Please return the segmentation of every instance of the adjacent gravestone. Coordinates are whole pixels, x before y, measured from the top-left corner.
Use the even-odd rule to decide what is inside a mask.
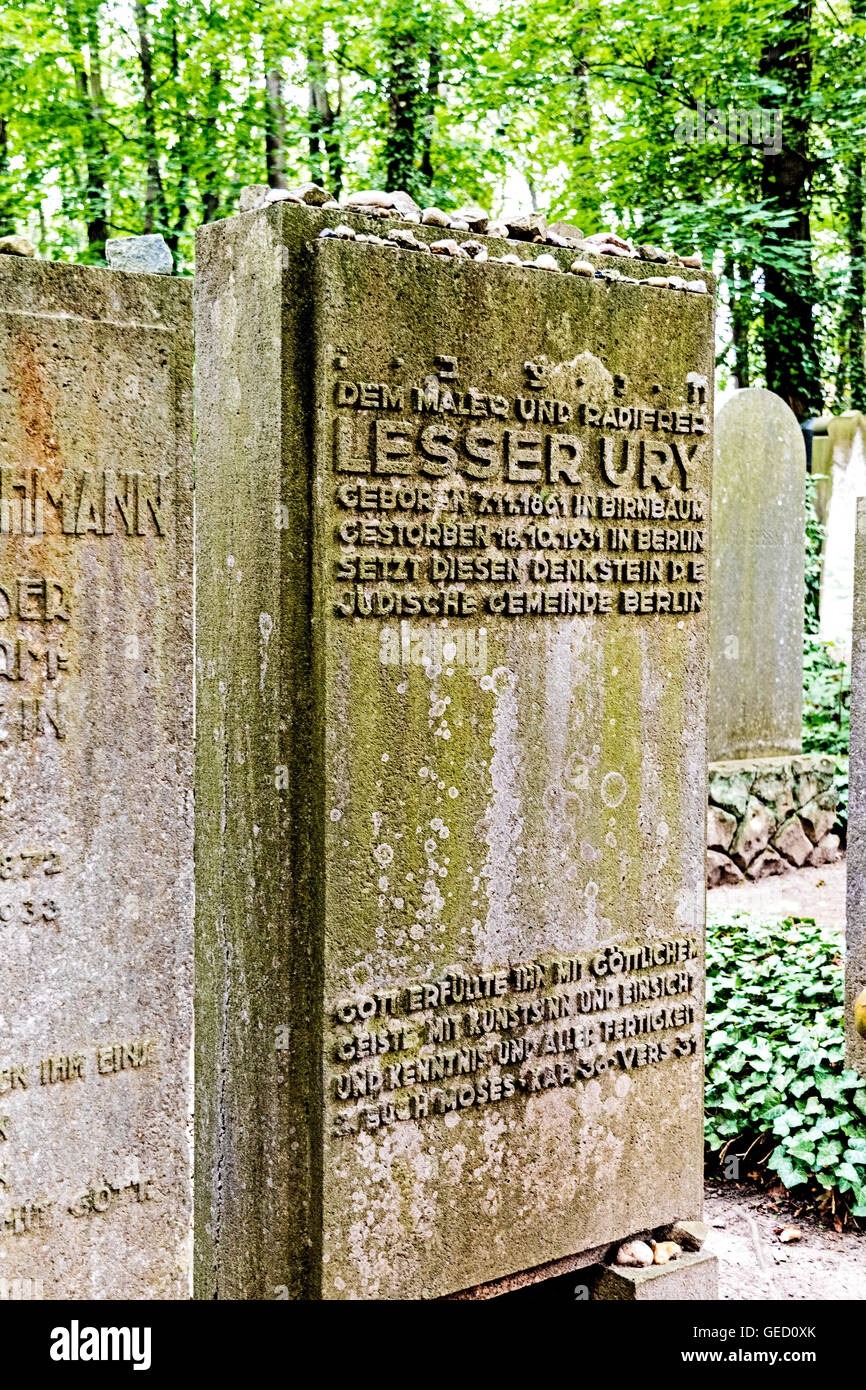
[[[787,405],[770,391],[754,388],[738,391],[723,404],[716,417],[713,499],[713,583],[710,628],[709,756],[711,761],[752,759],[796,753],[801,751],[805,536],[805,447],[797,420]]]
[[[854,579],[848,834],[846,944],[846,1031],[848,1064],[866,1075],[866,497],[857,501],[856,522],[856,559]]]
[[[0,263],[0,738],[4,749],[0,781],[0,1281],[4,1289],[35,1288],[48,1299],[189,1297],[191,1232],[190,1071],[192,991],[192,595],[191,300],[188,282],[2,257]]]
[[[813,471],[818,481],[817,498],[819,516],[824,526],[821,577],[819,635],[822,641],[832,644],[832,652],[839,660],[850,661],[851,650],[852,599],[854,584],[855,522],[858,498],[866,494],[866,457],[864,451],[866,420],[860,412],[853,411],[828,419],[826,439],[815,440],[820,449],[813,448]]]
[[[612,1242],[701,1212],[702,1040],[708,512],[711,462],[712,299],[706,295],[465,259],[318,235],[342,216],[282,204],[202,228],[197,249],[199,696],[197,774],[197,1296],[207,1298],[393,1299],[447,1296],[549,1264],[551,1273],[596,1259]]]

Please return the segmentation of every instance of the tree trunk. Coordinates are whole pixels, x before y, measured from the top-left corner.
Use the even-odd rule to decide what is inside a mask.
[[[849,259],[849,273],[843,307],[842,353],[845,364],[842,375],[847,379],[839,382],[842,394],[847,391],[851,409],[866,411],[866,362],[864,358],[864,299],[866,295],[866,269],[864,240],[863,193],[863,157],[859,153],[851,157],[847,171],[845,194],[845,206]]]
[[[202,221],[206,223],[216,220],[220,210],[221,198],[218,171],[214,161],[210,159],[200,184],[202,199]],[[221,69],[211,68],[209,72],[209,78],[206,90],[206,102],[210,116],[214,117],[218,109],[222,80]]]
[[[777,230],[784,267],[772,264],[764,265],[764,291],[763,334],[767,386],[782,397],[800,420],[822,413],[823,399],[813,321],[814,287],[810,242],[811,170],[809,150],[812,14],[811,0],[798,0],[784,13],[781,38],[764,49],[761,60],[761,75],[782,85],[787,93],[782,113],[783,146],[778,153],[765,148],[762,154],[762,195],[787,215],[787,225]]]
[[[166,232],[166,239],[177,267],[180,234],[184,232],[190,213],[190,164],[189,141],[190,118],[186,108],[181,112],[175,108],[177,138],[174,151],[178,169],[176,214],[173,228]],[[171,73],[175,89],[179,91],[180,61],[177,26],[172,13],[170,49],[171,57]]]
[[[141,0],[135,0],[134,13],[139,42],[139,57],[141,73],[144,147],[147,178],[145,200],[144,232],[148,234],[158,231],[163,233],[167,230],[168,214],[159,160],[159,148],[154,97],[153,61],[146,4]]]
[[[329,189],[333,197],[339,199],[342,188],[344,170],[339,129],[340,101],[334,109],[331,103],[327,85],[328,75],[321,29],[313,29],[309,32],[307,46],[308,105],[308,165],[311,178]]]
[[[751,268],[747,263],[736,261],[729,253],[725,261],[725,277],[728,283],[732,342],[734,357],[732,376],[736,389],[746,389],[751,382],[749,334],[753,313],[753,300]]]
[[[266,72],[266,108],[265,141],[267,179],[269,186],[273,188],[285,188],[285,120],[282,76],[278,67],[269,67]]]
[[[435,181],[435,172],[432,160],[432,150],[436,116],[436,109],[439,99],[439,88],[442,70],[442,55],[438,43],[432,43],[429,50],[428,71],[425,94],[420,171],[427,188],[431,189]]]
[[[15,233],[15,223],[9,210],[9,201],[7,186],[9,175],[8,136],[8,123],[6,117],[0,117],[0,236],[9,235]]]
[[[586,221],[593,222],[598,215],[600,206],[600,191],[592,160],[592,117],[589,88],[589,71],[585,58],[572,46],[571,87],[574,99],[570,102],[569,120],[572,151],[569,185],[574,188],[574,201],[582,227]],[[579,29],[573,42],[583,44],[586,40],[586,30]]]
[[[388,84],[388,123],[384,153],[386,184],[387,190],[404,190],[412,194],[416,186],[417,164],[418,109],[421,98],[415,37],[409,30],[402,28],[392,34],[389,45]]]
[[[94,261],[103,259],[108,230],[106,176],[108,156],[102,120],[102,94],[98,18],[99,0],[66,0],[65,15],[70,41],[69,57],[73,72],[85,169],[85,188],[81,191],[88,246],[88,259]],[[85,43],[89,51],[89,68],[84,56]]]

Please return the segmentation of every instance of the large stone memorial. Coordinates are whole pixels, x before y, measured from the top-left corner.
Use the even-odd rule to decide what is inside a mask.
[[[0,1295],[64,1299],[188,1298],[191,1258],[192,835],[192,627],[191,296],[188,282],[4,257],[0,259],[0,734],[4,751],[0,781]]]
[[[702,1197],[702,1040],[708,528],[712,442],[713,301],[710,295],[637,283],[653,266],[619,260],[632,281],[567,274],[574,252],[556,252],[560,271],[428,254],[415,249],[318,235],[342,215],[281,204],[202,228],[197,247],[198,586],[197,925],[197,1296],[205,1298],[431,1299],[600,1260],[618,1240],[700,1216]],[[481,239],[493,257],[508,249],[531,261],[540,248]],[[356,214],[351,231],[383,227]],[[694,1257],[707,1293],[708,1256]]]

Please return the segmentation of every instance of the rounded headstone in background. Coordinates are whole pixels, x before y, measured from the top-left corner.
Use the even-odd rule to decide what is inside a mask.
[[[712,581],[710,591],[710,670],[709,757],[712,762],[801,752],[805,542],[805,446],[798,421],[784,400],[763,388],[751,388],[737,392],[726,400],[716,415],[712,520]]]

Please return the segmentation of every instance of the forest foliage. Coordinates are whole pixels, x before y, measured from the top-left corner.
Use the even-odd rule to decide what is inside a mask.
[[[195,226],[234,212],[242,185],[319,180],[338,196],[361,187],[405,188],[421,202],[455,208],[470,198],[497,213],[508,188],[525,190],[526,201],[591,233],[607,228],[683,250],[701,249],[721,276],[720,361],[723,382],[769,385],[804,419],[825,409],[866,408],[863,330],[864,299],[863,152],[866,124],[866,1],[773,4],[768,0],[531,0],[295,0],[291,5],[270,0],[4,0],[0,7],[0,231],[30,234],[42,255],[101,264],[106,236],[163,232],[182,272],[192,270]]]

